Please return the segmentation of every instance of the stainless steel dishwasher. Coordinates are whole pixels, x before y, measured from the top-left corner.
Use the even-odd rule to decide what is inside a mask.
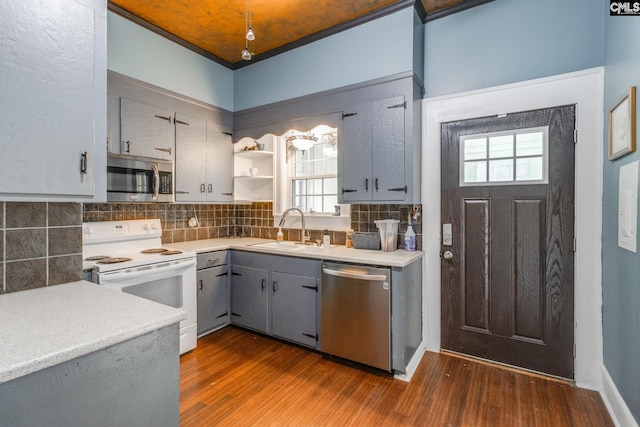
[[[322,270],[321,295],[321,351],[347,359],[382,369],[391,372],[390,319],[391,303],[390,269],[324,262]]]

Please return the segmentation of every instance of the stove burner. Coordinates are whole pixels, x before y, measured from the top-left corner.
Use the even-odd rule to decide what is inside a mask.
[[[146,249],[141,251],[142,254],[153,254],[162,253],[168,251],[168,249],[162,248],[152,248],[150,249]]]
[[[92,256],[85,258],[85,261],[96,261],[106,259],[111,257],[104,255],[98,255],[96,256]]]
[[[110,258],[112,257],[108,257],[106,258],[101,260],[96,263],[101,264],[112,264],[126,262],[133,260],[130,258],[122,257],[118,257]]]
[[[183,251],[175,250],[167,250],[165,251],[160,253],[160,255],[172,255],[181,254],[182,252]]]

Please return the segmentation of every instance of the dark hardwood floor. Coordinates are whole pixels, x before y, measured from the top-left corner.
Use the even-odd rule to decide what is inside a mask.
[[[614,426],[598,392],[578,388],[564,382],[516,371],[445,354],[426,353],[410,383],[394,379],[390,375],[365,368],[351,366],[314,352],[233,327],[227,327],[200,339],[194,351],[181,357],[180,406],[181,426],[439,426]]]

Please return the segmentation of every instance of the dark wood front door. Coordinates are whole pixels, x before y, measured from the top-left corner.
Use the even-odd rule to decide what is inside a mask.
[[[493,117],[446,123],[442,125],[442,224],[451,224],[451,242],[442,241],[442,348],[494,361],[566,378],[573,378],[574,228],[574,140],[575,106],[566,106]],[[499,162],[509,170],[508,143],[491,145],[491,135],[506,137],[517,129],[547,129],[548,147],[542,160],[526,156],[536,150],[518,149],[518,139],[514,136],[513,153],[520,152],[523,157],[513,154],[512,169],[548,165],[548,180],[519,181],[517,177],[510,183],[498,171]],[[482,153],[482,137],[487,137],[487,149]],[[481,183],[486,168],[487,183]]]

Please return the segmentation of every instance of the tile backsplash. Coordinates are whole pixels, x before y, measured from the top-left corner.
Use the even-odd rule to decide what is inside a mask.
[[[278,227],[273,227],[272,202],[256,202],[249,204],[112,203],[88,203],[0,202],[0,293],[11,292],[80,280],[82,275],[82,222],[160,218],[163,231],[162,240],[166,244],[188,241],[231,236],[257,237],[275,239]],[[420,210],[420,205],[351,205],[351,225],[356,232],[376,232],[375,219],[396,219],[400,220],[398,247],[403,245],[403,235],[407,228],[407,215],[414,209]],[[417,216],[413,223],[416,236],[417,249],[422,249],[421,228],[421,217]],[[345,245],[346,231],[332,231],[331,244]],[[283,231],[286,240],[300,240],[300,230],[296,228],[285,229]],[[321,240],[323,230],[310,230],[311,241]],[[189,227],[188,222],[193,217],[198,219],[198,227]]]
[[[20,202],[0,202],[0,292],[11,292],[80,280],[82,267],[82,205],[78,203],[42,203]]]

